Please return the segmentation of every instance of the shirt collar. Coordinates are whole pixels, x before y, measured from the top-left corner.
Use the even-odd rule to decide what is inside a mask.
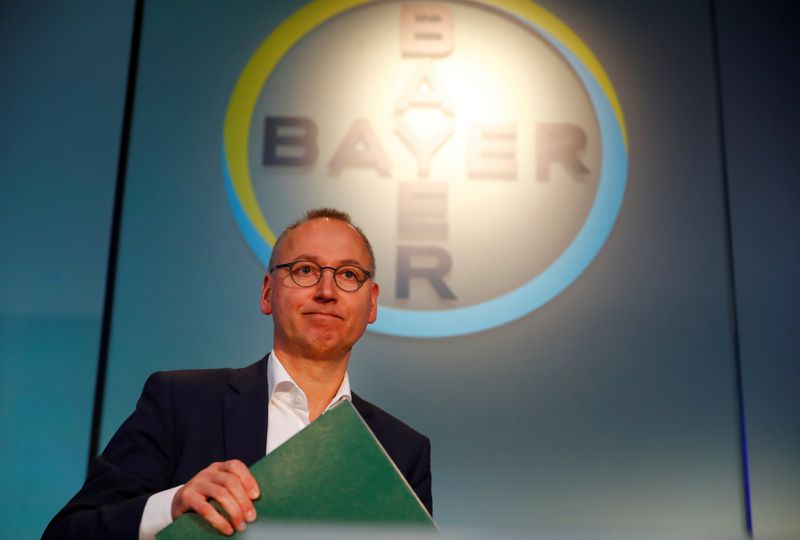
[[[305,398],[305,393],[293,379],[285,368],[273,349],[270,353],[267,365],[268,391],[268,401],[272,399],[274,392],[278,389],[284,390],[292,392],[297,392]],[[335,404],[344,399],[351,401],[352,397],[348,373],[345,372],[342,382],[333,398],[325,409],[326,411]]]

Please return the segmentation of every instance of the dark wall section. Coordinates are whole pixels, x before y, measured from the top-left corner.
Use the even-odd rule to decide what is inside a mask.
[[[37,538],[50,518],[84,480],[94,391],[109,230],[127,66],[132,2],[4,2],[0,10],[0,55],[3,75],[0,84],[0,183],[0,402],[1,462],[0,489],[6,496],[0,511],[3,538]]]
[[[779,1],[763,3],[720,2],[717,8],[721,51],[723,103],[729,179],[740,340],[755,538],[797,538],[800,533],[800,431],[796,417],[800,408],[800,334],[795,327],[800,319],[800,211],[800,176],[797,171],[797,131],[800,124],[800,107],[797,103],[800,42],[797,37],[798,7],[792,3]]]

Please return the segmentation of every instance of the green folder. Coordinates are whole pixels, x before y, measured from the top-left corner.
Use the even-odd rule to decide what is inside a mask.
[[[344,400],[249,468],[261,487],[261,497],[254,503],[260,522],[319,524],[323,523],[418,526],[428,530],[435,528],[431,517],[412,489],[351,403]],[[157,535],[158,540],[211,538],[222,536],[196,513],[186,513]]]

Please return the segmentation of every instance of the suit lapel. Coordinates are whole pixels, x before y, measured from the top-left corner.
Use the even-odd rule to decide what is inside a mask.
[[[229,383],[232,392],[223,397],[224,442],[226,459],[239,459],[249,466],[265,456],[268,419],[268,405],[267,356],[250,366],[237,370]],[[352,392],[352,401],[353,405],[365,421],[372,415],[373,406]]]
[[[359,396],[353,392],[351,392],[352,400],[352,404],[362,417],[362,418],[366,420],[372,414],[373,410],[373,405],[363,399]]]
[[[241,459],[248,467],[266,454],[266,435],[268,422],[267,379],[267,356],[258,362],[238,371],[229,383],[233,392],[223,397],[223,413],[225,454],[227,459]]]

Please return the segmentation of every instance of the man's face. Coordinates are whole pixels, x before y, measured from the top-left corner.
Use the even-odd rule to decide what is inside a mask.
[[[335,283],[333,273],[325,269],[318,284],[310,287],[301,287],[294,283],[287,268],[281,268],[265,275],[261,299],[261,308],[264,313],[273,316],[275,345],[277,351],[303,358],[337,360],[344,357],[364,332],[367,324],[375,321],[377,316],[378,285],[370,278],[355,292],[342,291]],[[302,260],[314,261],[321,266],[338,267],[342,265],[355,265],[371,271],[371,260],[364,241],[355,229],[342,221],[326,218],[317,218],[302,224],[288,233],[275,257],[276,265]]]

